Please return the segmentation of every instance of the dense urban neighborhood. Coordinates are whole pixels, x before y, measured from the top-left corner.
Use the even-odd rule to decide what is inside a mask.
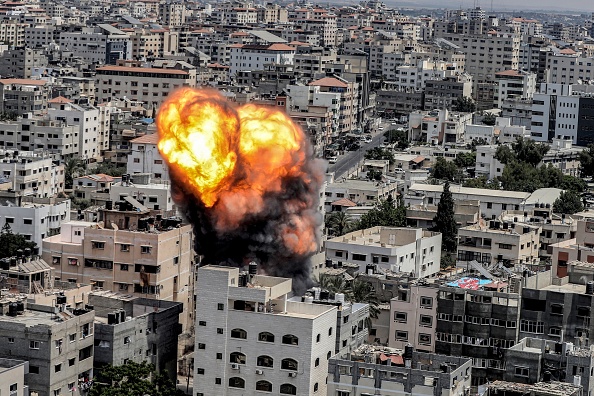
[[[372,0],[335,3],[174,0],[7,0],[0,2],[0,396],[221,396],[276,395],[327,396],[593,396],[594,388],[594,272],[594,13],[586,1],[581,12],[549,12],[531,8],[510,12],[483,1],[433,9]]]

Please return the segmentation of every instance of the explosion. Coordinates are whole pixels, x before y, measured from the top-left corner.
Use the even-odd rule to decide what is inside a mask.
[[[309,275],[308,259],[317,249],[321,217],[317,211],[320,187],[323,179],[323,166],[320,160],[313,159],[311,147],[305,134],[280,110],[251,104],[235,107],[216,91],[200,89],[184,88],[171,94],[161,107],[156,120],[159,134],[158,148],[169,166],[174,199],[194,227],[196,252],[204,257],[202,262],[212,264],[243,265],[246,260],[257,258],[268,275],[293,277],[296,283],[307,282]]]

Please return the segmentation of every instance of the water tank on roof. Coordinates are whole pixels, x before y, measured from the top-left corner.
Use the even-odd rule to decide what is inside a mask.
[[[24,307],[24,303],[21,301],[20,301],[16,303],[17,314],[18,313],[23,313],[25,309]]]
[[[120,322],[125,322],[126,316],[126,312],[123,310],[122,309],[119,313],[120,317],[120,319],[119,317]]]
[[[314,297],[310,296],[305,296],[305,301],[303,302],[310,304],[312,304],[314,300]]]
[[[594,295],[594,281],[588,281],[586,285],[586,294],[593,295]]]
[[[405,348],[403,356],[406,359],[412,359],[414,348],[412,345],[406,345]]]
[[[335,296],[335,301],[340,303],[344,303],[345,299],[345,295],[342,293],[336,293]]]
[[[322,290],[320,293],[320,300],[328,300],[329,296],[329,292],[325,290]]]
[[[114,313],[109,313],[108,316],[108,323],[109,325],[116,324],[117,322],[117,315]]]
[[[67,302],[67,297],[62,295],[58,295],[56,298],[56,304],[60,305],[62,304],[66,304]]]
[[[258,266],[256,262],[250,262],[248,267],[249,269],[249,274],[252,275],[256,275],[258,270]]]

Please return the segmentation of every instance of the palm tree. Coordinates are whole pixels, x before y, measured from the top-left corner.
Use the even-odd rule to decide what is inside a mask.
[[[319,287],[332,293],[342,293],[346,296],[350,292],[350,288],[348,283],[342,275],[337,276],[324,273],[320,274],[320,275],[318,280],[314,279],[314,280],[319,286]]]
[[[346,213],[341,211],[342,212],[334,212],[328,215],[326,221],[326,226],[330,231],[331,234],[335,236],[339,236],[343,235],[347,233],[351,230],[353,224],[353,220],[351,216]]]
[[[379,301],[375,292],[375,291],[370,283],[360,279],[356,279],[352,281],[350,289],[347,295],[347,299],[352,302],[365,303],[369,305],[369,310],[370,316],[368,322],[368,328],[371,328],[371,319],[378,319],[380,311],[379,306]]]
[[[86,166],[80,159],[76,158],[70,158],[65,161],[64,165],[65,181],[65,188],[73,188],[73,179],[79,176],[85,172]]]

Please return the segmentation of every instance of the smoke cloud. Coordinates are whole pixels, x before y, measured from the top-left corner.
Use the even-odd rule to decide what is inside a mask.
[[[201,265],[209,264],[243,266],[254,260],[258,262],[260,270],[268,275],[292,278],[295,291],[303,291],[310,283],[310,257],[316,252],[320,238],[321,215],[318,211],[320,189],[324,173],[324,163],[314,158],[309,140],[301,130],[285,113],[272,108],[250,105],[235,107],[216,91],[191,89],[186,88],[173,93],[162,106],[157,117],[157,125],[160,137],[159,148],[170,169],[173,200],[181,207],[186,218],[193,225],[196,252],[203,256]]]

